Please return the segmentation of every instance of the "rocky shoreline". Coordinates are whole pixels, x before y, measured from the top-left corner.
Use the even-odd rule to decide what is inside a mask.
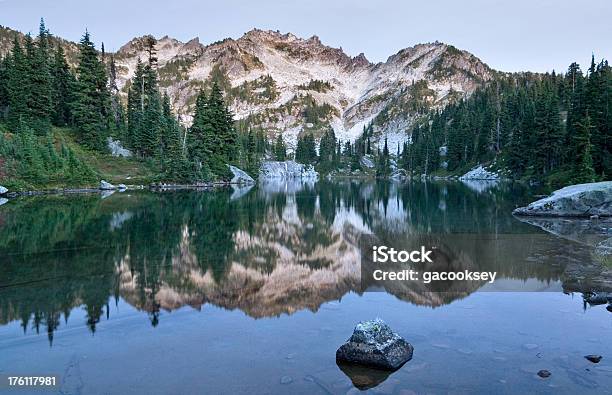
[[[143,190],[147,189],[151,191],[157,192],[173,190],[206,190],[223,187],[237,186],[254,185],[255,181],[245,172],[233,166],[228,166],[233,174],[232,180],[228,181],[202,182],[204,183],[188,184],[152,183],[147,186],[143,185],[129,185],[123,184],[113,185],[105,180],[101,180],[98,187],[70,188],[59,188],[35,190],[23,191],[10,191],[6,188],[0,185],[0,205],[7,203],[9,198],[16,198],[22,196],[34,196],[49,195],[72,194],[98,193],[133,190]]]
[[[120,187],[110,188],[89,187],[81,188],[59,188],[23,191],[8,191],[0,196],[0,198],[8,199],[29,196],[55,195],[70,194],[79,194],[96,193],[114,191],[147,190],[157,192],[173,190],[206,190],[223,187],[229,187],[233,185],[243,185],[245,184],[228,181],[226,182],[215,182],[192,184],[176,184],[154,183],[148,185],[124,185],[126,188],[118,188]]]
[[[583,217],[595,219],[601,217],[608,217],[612,216],[612,181],[571,185],[555,191],[549,196],[543,198],[531,203],[527,206],[518,208],[513,211],[514,215],[521,216],[544,217],[571,217],[578,218]]]

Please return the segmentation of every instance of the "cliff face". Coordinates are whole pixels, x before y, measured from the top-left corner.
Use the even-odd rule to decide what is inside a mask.
[[[326,46],[315,36],[305,39],[289,34],[253,29],[238,39],[227,39],[207,45],[203,44],[196,38],[184,43],[167,36],[157,40],[156,47],[161,88],[170,95],[175,110],[186,124],[190,123],[196,96],[200,89],[209,85],[213,79],[221,83],[236,118],[265,129],[271,138],[280,132],[290,148],[294,147],[297,136],[311,130],[317,137],[325,128],[332,126],[340,140],[353,140],[361,134],[365,126],[374,119],[376,136],[386,136],[393,147],[407,139],[406,131],[417,111],[443,105],[449,101],[470,93],[479,86],[493,77],[494,72],[474,55],[439,42],[417,45],[400,51],[383,63],[373,64],[362,54],[352,58],[339,49]],[[118,86],[122,95],[127,95],[128,80],[132,78],[138,59],[146,61],[145,41],[151,37],[144,36],[133,39],[120,48],[115,55],[118,71]],[[10,48],[14,32],[9,29],[0,28],[0,54],[6,53]],[[57,39],[66,49],[71,64],[76,63],[76,44]]]
[[[362,54],[352,58],[341,50],[324,45],[316,36],[307,39],[272,31],[252,30],[236,40],[228,39],[208,45],[201,44],[197,38],[184,44],[167,36],[159,40],[156,45],[161,85],[171,96],[176,109],[189,122],[195,96],[200,88],[214,78],[226,86],[226,97],[238,119],[248,119],[252,124],[263,127],[272,136],[280,131],[291,147],[299,134],[309,130],[316,132],[328,126],[333,127],[338,138],[354,140],[362,133],[363,127],[376,118],[377,134],[386,135],[393,141],[407,139],[405,131],[415,113],[421,108],[443,105],[449,100],[471,92],[493,76],[493,71],[473,55],[442,43],[421,44],[400,51],[383,63],[373,64]],[[147,59],[143,44],[146,36],[130,41],[117,52],[117,60],[120,67],[120,88],[124,88],[127,80],[132,77],[137,59]]]

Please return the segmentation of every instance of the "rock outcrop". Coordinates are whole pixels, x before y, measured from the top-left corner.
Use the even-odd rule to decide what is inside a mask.
[[[513,214],[521,216],[575,217],[607,217],[612,216],[612,181],[592,183],[574,185],[563,188],[553,192],[550,196],[536,201],[525,207],[518,208],[513,211]]]
[[[412,358],[413,350],[412,345],[392,330],[385,322],[379,319],[369,321],[361,322],[356,326],[352,335],[336,352],[336,360],[340,363],[349,363],[367,366],[380,369],[389,370],[396,370]]]
[[[8,189],[0,185],[0,195],[6,194],[8,191]]]
[[[274,161],[267,161],[262,163],[259,174],[260,179],[292,179],[317,180],[319,176],[312,165],[304,165],[291,160],[282,162]]]
[[[233,177],[230,182],[232,183],[230,184],[245,185],[251,185],[255,184],[255,181],[249,174],[242,170],[234,166],[230,165],[228,165],[229,168],[233,175]]]
[[[500,176],[496,173],[485,169],[482,165],[478,165],[460,177],[460,180],[500,180]]]
[[[112,137],[108,137],[107,142],[107,146],[112,156],[117,157],[131,157],[132,155],[131,151],[127,149],[122,146],[120,141],[118,140],[113,140]]]
[[[100,183],[99,189],[105,191],[116,190],[117,188],[116,186],[104,180],[101,180]]]

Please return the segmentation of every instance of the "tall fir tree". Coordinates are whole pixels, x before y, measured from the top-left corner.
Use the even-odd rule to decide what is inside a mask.
[[[72,120],[71,108],[72,96],[75,86],[76,80],[70,69],[66,60],[64,50],[62,46],[58,44],[54,54],[54,61],[51,69],[52,89],[52,102],[53,106],[52,113],[52,119],[53,123],[59,126],[64,126],[70,124]]]
[[[88,32],[86,31],[79,44],[79,63],[77,69],[77,80],[73,105],[74,122],[79,132],[80,141],[91,148],[103,150],[108,132],[109,100],[110,96],[107,87],[107,79],[105,67],[99,58],[97,52]]]

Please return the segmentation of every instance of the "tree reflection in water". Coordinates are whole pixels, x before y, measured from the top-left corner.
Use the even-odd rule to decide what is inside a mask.
[[[86,311],[86,324],[93,333],[101,317],[109,314],[109,305],[121,298],[148,314],[153,327],[160,323],[160,312],[188,305],[199,308],[206,302],[229,309],[237,308],[256,318],[289,314],[302,309],[318,310],[322,303],[340,298],[349,291],[363,292],[360,275],[360,260],[370,246],[361,242],[366,235],[370,242],[411,244],[425,237],[444,241],[449,234],[523,235],[519,238],[482,245],[472,242],[449,245],[450,250],[459,248],[471,265],[496,271],[505,278],[551,282],[561,280],[564,264],[558,260],[558,239],[513,218],[510,213],[517,203],[523,204],[531,198],[527,191],[512,185],[498,185],[490,189],[478,190],[462,184],[410,183],[404,185],[348,181],[337,183],[265,185],[237,194],[229,190],[206,192],[177,191],[160,193],[138,192],[117,193],[102,200],[99,195],[53,196],[18,199],[0,208],[0,325],[19,319],[24,330],[46,331],[51,343],[55,331],[75,307],[83,306]],[[449,292],[426,288],[402,288],[389,283],[385,290],[411,303],[438,306],[473,292],[483,284],[469,284]],[[532,234],[540,240],[530,249],[521,248],[525,234]]]

